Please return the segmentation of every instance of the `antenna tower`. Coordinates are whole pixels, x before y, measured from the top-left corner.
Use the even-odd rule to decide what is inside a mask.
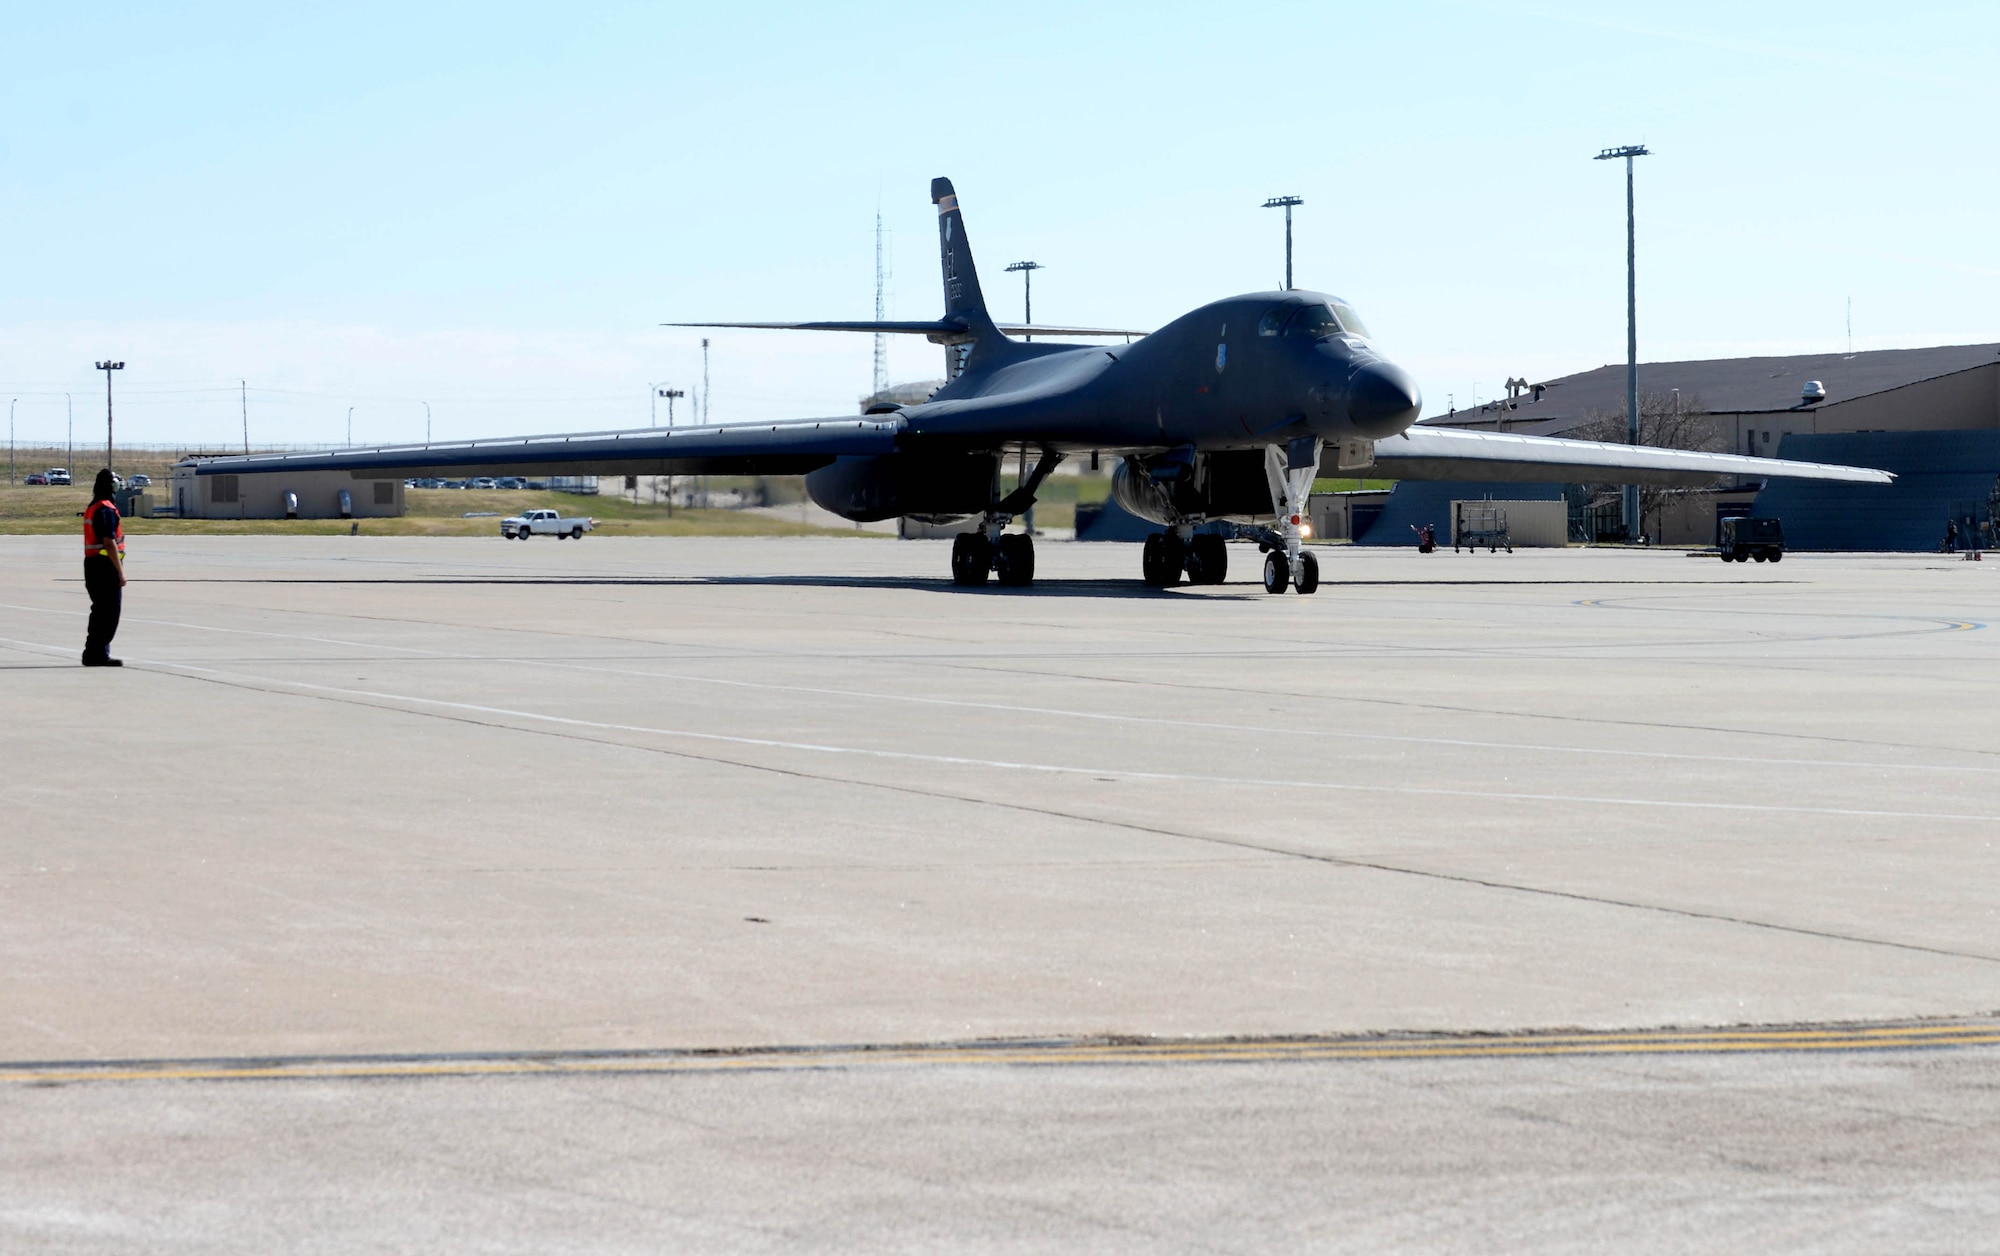
[[[885,272],[882,217],[878,209],[875,225],[875,295],[874,318],[879,323],[885,320]],[[874,337],[873,378],[873,393],[878,396],[887,389],[887,336],[878,331]]]

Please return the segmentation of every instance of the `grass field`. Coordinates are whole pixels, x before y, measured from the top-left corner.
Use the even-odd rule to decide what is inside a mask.
[[[402,517],[359,520],[361,534],[383,536],[498,536],[500,518],[526,509],[548,507],[569,515],[585,515],[597,520],[595,535],[694,536],[880,536],[848,527],[819,527],[748,511],[673,509],[613,496],[584,497],[540,491],[406,490],[408,513]],[[79,514],[89,503],[89,486],[55,487],[0,486],[0,534],[65,534],[80,529]],[[127,519],[127,535],[345,535],[355,525],[343,520],[235,520]]]

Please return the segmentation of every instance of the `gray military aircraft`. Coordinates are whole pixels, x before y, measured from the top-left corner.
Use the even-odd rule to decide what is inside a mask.
[[[1068,456],[1116,454],[1112,493],[1124,509],[1161,526],[1143,546],[1142,575],[1152,585],[1220,583],[1227,573],[1228,547],[1205,522],[1227,519],[1265,554],[1263,584],[1269,592],[1315,592],[1320,578],[1315,554],[1303,548],[1306,499],[1315,476],[1701,485],[1728,475],[1889,483],[1889,473],[1863,468],[1417,425],[1422,397],[1412,377],[1382,354],[1356,310],[1336,296],[1299,290],[1251,293],[1207,304],[1150,333],[996,323],[987,311],[953,184],[939,177],[930,189],[938,214],[945,313],[936,321],[674,324],[670,325],[921,334],[946,348],[948,379],[927,401],[843,417],[202,459],[197,475],[345,469],[362,479],[389,469],[405,475],[538,474],[801,474],[814,501],[849,520],[979,518],[983,527],[956,537],[950,565],[955,583],[1028,585],[1036,571],[1033,539],[1006,526],[1030,507],[1047,476]],[[1017,487],[1001,492],[1002,459],[1017,450],[1036,461]],[[1011,335],[1129,337],[1110,346],[1016,339]]]

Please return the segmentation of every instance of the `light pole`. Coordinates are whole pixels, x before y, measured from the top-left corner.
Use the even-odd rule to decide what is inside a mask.
[[[9,484],[13,485],[16,480],[14,421],[16,399],[10,399],[9,416]]]
[[[114,361],[106,359],[96,362],[96,369],[106,372],[107,398],[107,418],[106,469],[113,469],[114,453],[114,445],[112,372],[126,367],[124,361]]]
[[[426,440],[425,442],[427,446],[431,443],[432,421],[430,404],[427,401],[423,403],[426,413]]]
[[[1032,327],[1033,322],[1032,315],[1031,281],[1032,271],[1043,268],[1040,263],[1030,260],[1014,262],[1004,268],[1007,273],[1019,272],[1023,274],[1024,284],[1024,323]],[[1031,334],[1023,337],[1028,340],[1032,339]]]
[[[1625,162],[1627,192],[1628,354],[1627,398],[1628,404],[1628,444],[1637,445],[1640,441],[1640,420],[1637,395],[1635,221],[1633,158],[1651,154],[1643,144],[1604,149],[1593,159],[1602,161],[1623,158]],[[1637,539],[1642,523],[1639,517],[1639,488],[1635,485],[1626,485],[1623,494],[1624,515],[1628,542]]]
[[[240,392],[244,454],[250,453],[248,436],[247,413],[247,380],[239,380]]]
[[[670,430],[674,425],[674,403],[676,399],[687,396],[684,389],[666,388],[656,387],[655,391],[656,397],[663,397],[669,401],[669,424]]]
[[[1292,207],[1303,204],[1302,197],[1288,195],[1267,199],[1262,208],[1283,208],[1285,217],[1285,288],[1288,292],[1293,287],[1292,274]]]
[[[66,469],[70,470],[73,480],[74,476],[73,412],[73,400],[70,393],[65,392],[67,420],[66,437]]]
[[[346,429],[346,445],[352,448],[352,415],[355,407],[351,406],[347,408]]]

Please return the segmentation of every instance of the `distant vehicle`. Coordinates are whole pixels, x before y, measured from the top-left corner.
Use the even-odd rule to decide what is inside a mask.
[[[445,480],[435,477],[425,477],[415,480],[413,487],[425,489],[439,489],[445,487]]]
[[[23,484],[28,486],[47,485],[51,482],[45,473],[30,473],[23,478]]]
[[[497,487],[496,481],[488,477],[479,477],[470,481],[468,487],[473,489],[490,490]]]
[[[152,483],[149,475],[142,474],[133,474],[126,483],[128,487],[150,487]]]
[[[524,482],[524,486],[527,490],[534,491],[546,491],[548,487],[547,481],[529,479]]]
[[[525,479],[518,477],[501,477],[494,481],[496,487],[503,490],[520,490],[528,487]]]
[[[445,480],[440,483],[439,487],[452,490],[462,490],[468,488],[468,482],[463,480]]]
[[[587,517],[563,517],[554,509],[535,509],[501,520],[501,536],[510,539],[527,539],[532,535],[551,535],[561,538],[579,539],[594,528],[594,519]]]
[[[48,484],[53,485],[68,486],[72,484],[71,474],[68,468],[50,468],[46,475]]]
[[[1748,560],[1778,562],[1783,558],[1784,544],[1781,519],[1771,517],[1757,518],[1743,517],[1722,520],[1720,526],[1719,554],[1723,561],[1743,562]]]

